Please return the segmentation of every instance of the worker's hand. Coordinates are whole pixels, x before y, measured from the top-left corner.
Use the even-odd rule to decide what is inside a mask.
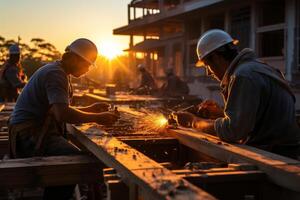
[[[215,129],[214,128],[214,124],[215,120],[210,119],[196,118],[194,119],[193,128],[194,128],[202,131],[206,133],[213,134],[211,135],[216,135]]]
[[[95,113],[99,113],[108,111],[109,110],[110,104],[104,103],[105,102],[101,102],[99,103],[95,103],[89,106],[85,109],[83,111]]]
[[[115,114],[112,112],[103,112],[99,114],[98,115],[96,121],[96,123],[103,125],[109,126],[112,125],[118,120],[119,116]]]
[[[195,119],[195,116],[192,114],[188,112],[176,112],[172,114],[174,117],[176,122],[180,125],[186,127],[192,127],[194,119]]]
[[[216,102],[212,100],[206,100],[199,104],[198,107],[198,115],[203,118],[214,119],[218,119],[216,118],[222,117],[224,116],[224,112],[222,108]]]

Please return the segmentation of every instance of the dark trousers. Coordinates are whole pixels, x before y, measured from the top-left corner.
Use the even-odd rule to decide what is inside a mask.
[[[64,138],[58,135],[49,134],[44,138],[43,147],[43,156],[50,156],[71,155],[77,155],[82,153]],[[16,140],[16,153],[18,158],[25,158],[34,156],[35,141],[35,137],[31,134],[27,132],[28,133],[18,133]],[[75,185],[69,185],[65,186],[45,187],[43,199],[48,200],[69,200],[72,196],[74,191]]]

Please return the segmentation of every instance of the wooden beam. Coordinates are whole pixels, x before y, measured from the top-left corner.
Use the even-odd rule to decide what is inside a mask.
[[[218,183],[216,182],[223,183],[235,182],[244,181],[264,181],[266,178],[265,173],[264,173],[260,171],[231,171],[233,172],[228,172],[222,173],[218,172],[214,172],[202,174],[181,174],[181,176],[191,182],[197,184],[195,185],[201,184],[201,185],[205,184],[214,183]]]
[[[100,162],[93,157],[85,155],[78,155],[74,156],[63,156],[41,157],[36,157],[21,159],[14,159],[4,160],[0,161],[0,188],[21,188],[25,187],[48,186],[53,186],[74,184],[81,183],[97,183],[102,180]]]
[[[281,24],[269,25],[256,28],[256,33],[262,33],[271,31],[284,30],[285,26],[285,23],[279,23]]]
[[[180,178],[167,169],[162,166],[141,153],[132,148],[116,138],[107,136],[100,136],[96,137],[90,136],[88,137],[84,135],[80,129],[68,124],[67,126],[68,132],[74,135],[74,137],[92,153],[105,164],[110,167],[113,167],[130,186],[137,185],[144,196],[148,199],[170,199],[168,198],[177,199],[216,199],[206,192],[194,186],[183,179]],[[182,187],[178,193],[177,189],[178,187]],[[169,187],[165,188],[166,184]]]
[[[252,147],[245,145],[230,144],[222,141],[215,137],[195,130],[189,129],[167,129],[167,134],[176,138],[180,141],[179,142],[195,150],[201,152],[217,159],[228,163],[235,162],[242,162],[251,163],[257,166],[261,171],[265,172],[272,181],[277,184],[281,186],[295,191],[300,192],[300,161],[292,159],[268,152]]]

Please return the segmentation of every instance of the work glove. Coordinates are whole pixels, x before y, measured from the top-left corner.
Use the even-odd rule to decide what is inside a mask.
[[[222,117],[224,117],[224,112],[222,108],[213,100],[206,100],[204,101],[198,105],[198,110],[197,115],[200,117],[210,119],[216,119]]]
[[[97,115],[96,123],[107,126],[110,126],[114,124],[119,118],[120,117],[113,112],[103,112]]]
[[[172,114],[176,122],[180,125],[184,127],[191,127],[193,126],[193,122],[195,118],[196,117],[192,114],[188,112],[176,112]]]

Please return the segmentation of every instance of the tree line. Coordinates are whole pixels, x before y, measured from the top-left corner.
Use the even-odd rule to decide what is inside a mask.
[[[40,38],[32,38],[29,43],[22,42],[22,40],[19,36],[18,41],[4,38],[5,37],[0,36],[0,67],[4,67],[3,66],[9,55],[9,47],[13,44],[18,44],[21,49],[21,65],[24,71],[28,78],[39,68],[47,63],[57,60],[61,59],[61,54],[54,45]],[[106,57],[99,55],[96,62],[96,67],[92,68],[85,77],[98,83],[103,87],[104,87],[106,83],[115,83],[119,89],[124,89],[130,87],[129,83],[136,79],[136,73],[135,69],[129,69],[129,63],[127,55],[122,55],[112,60],[108,60]]]
[[[24,71],[29,78],[39,67],[40,67],[46,63],[59,59],[61,57],[61,53],[58,51],[54,45],[48,42],[41,38],[32,38],[29,43],[22,42],[21,38],[19,36],[18,41],[10,39],[7,39],[1,36],[0,37],[0,66],[4,66],[3,65],[7,59],[9,54],[8,49],[12,44],[17,44],[18,42],[20,49],[21,47],[21,64],[24,69]]]

